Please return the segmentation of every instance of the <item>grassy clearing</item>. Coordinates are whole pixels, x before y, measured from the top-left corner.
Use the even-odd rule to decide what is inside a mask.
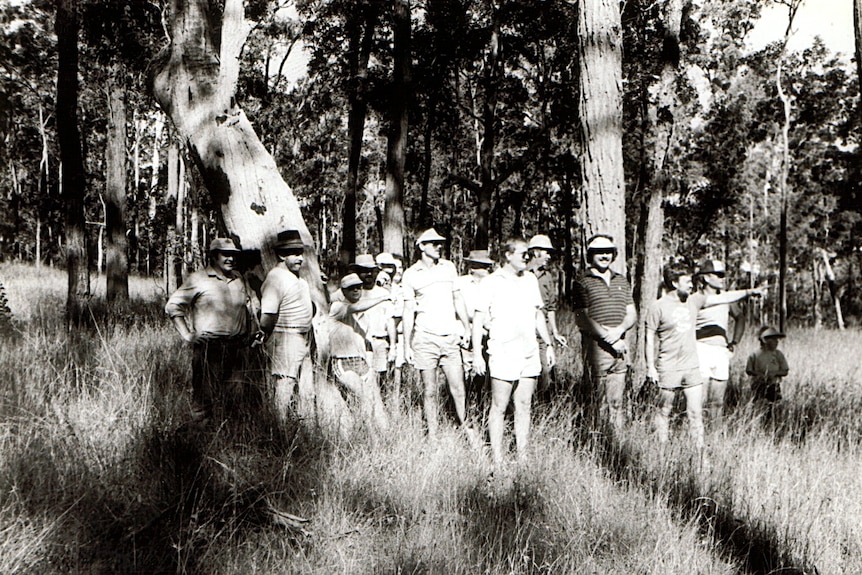
[[[94,301],[94,330],[68,335],[61,325],[64,279],[58,271],[3,265],[0,272],[20,332],[0,345],[0,366],[4,379],[0,394],[0,573],[118,573],[760,573],[781,572],[862,573],[859,493],[862,489],[859,407],[862,402],[862,375],[854,354],[862,345],[860,333],[794,331],[782,345],[792,370],[783,385],[786,406],[781,424],[766,428],[748,401],[751,395],[744,384],[723,429],[710,431],[706,463],[689,450],[684,427],[662,453],[651,431],[648,410],[638,406],[634,423],[620,436],[612,438],[564,400],[537,410],[533,452],[528,461],[491,476],[487,454],[471,449],[463,437],[450,428],[435,445],[426,442],[417,409],[394,412],[392,430],[384,438],[358,437],[349,442],[327,440],[311,425],[279,429],[267,407],[267,388],[256,373],[247,386],[231,390],[226,421],[208,432],[188,425],[189,355],[162,315],[158,290],[146,281],[132,283],[133,301],[125,308],[109,310]],[[270,504],[311,519],[307,533],[272,526],[266,512]],[[580,376],[575,346],[563,356],[559,374],[569,384]],[[749,338],[733,362],[737,375],[754,343]]]

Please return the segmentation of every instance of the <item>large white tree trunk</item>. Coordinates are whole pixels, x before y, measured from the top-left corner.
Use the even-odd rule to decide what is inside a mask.
[[[582,217],[587,237],[595,233],[608,233],[614,236],[620,254],[612,266],[618,271],[624,272],[626,267],[625,230],[625,197],[622,146],[622,100],[621,95],[622,73],[621,53],[622,37],[620,6],[617,0],[582,0],[578,5],[578,37],[580,78],[579,87],[579,112],[582,153],[580,157],[582,185],[584,199]]]
[[[227,232],[240,242],[242,249],[260,249],[264,268],[269,269],[277,262],[271,247],[278,232],[287,229],[298,229],[306,244],[313,247],[313,239],[304,222],[297,202],[289,186],[283,180],[273,159],[261,143],[246,115],[234,100],[239,68],[239,54],[251,27],[244,18],[242,0],[226,0],[222,15],[208,13],[207,0],[172,0],[170,18],[171,45],[168,54],[154,78],[153,88],[158,101],[185,140],[215,205],[219,207]],[[302,269],[319,303],[325,302],[315,250],[311,248],[307,253],[307,264]],[[220,21],[221,25],[217,31],[212,23]]]

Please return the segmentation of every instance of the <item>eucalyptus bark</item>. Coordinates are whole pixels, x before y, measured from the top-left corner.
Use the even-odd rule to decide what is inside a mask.
[[[78,4],[76,0],[56,0],[55,30],[57,38],[58,66],[56,108],[56,122],[61,162],[61,197],[65,206],[65,240],[64,247],[68,278],[66,306],[66,320],[69,327],[80,325],[83,319],[83,313],[90,294],[87,239],[85,227],[84,199],[85,195],[85,175],[80,135],[77,122],[78,88]]]
[[[105,158],[106,166],[106,191],[104,199],[105,211],[106,247],[106,297],[108,301],[129,299],[128,271],[128,245],[125,220],[126,204],[126,112],[125,91],[121,66],[115,65],[108,75],[108,122]]]
[[[272,247],[279,231],[297,228],[308,247],[301,274],[309,281],[319,309],[325,309],[325,296],[312,237],[303,220],[298,203],[287,183],[283,180],[273,159],[261,142],[243,111],[234,99],[239,70],[239,55],[251,27],[244,17],[242,0],[225,0],[222,13],[210,12],[210,3],[205,0],[171,0],[169,22],[171,43],[168,51],[159,63],[153,81],[153,91],[160,105],[172,120],[200,174],[214,206],[220,210],[223,231],[238,241],[242,249],[260,249],[264,268],[269,269],[277,263]]]
[[[499,91],[500,43],[500,27],[497,11],[491,2],[492,18],[492,28],[485,65],[485,75],[483,79],[483,88],[484,94],[481,113],[482,137],[479,151],[480,169],[480,182],[478,191],[474,249],[488,249],[491,223],[491,216],[494,194],[496,187],[493,170],[496,139],[496,109]]]
[[[583,203],[581,212],[582,222],[587,237],[597,233],[608,233],[614,237],[619,253],[612,267],[619,272],[626,272],[625,225],[625,198],[622,144],[622,34],[620,4],[614,0],[585,0],[578,3],[579,107],[579,129],[582,145],[580,157]]]
[[[409,0],[394,0],[393,9],[394,44],[394,67],[393,84],[391,92],[392,102],[390,112],[390,124],[387,148],[387,163],[383,225],[383,249],[388,252],[402,254],[405,223],[403,203],[404,195],[404,182],[408,126],[408,104],[411,94],[411,72],[410,68],[411,48],[411,29]]]

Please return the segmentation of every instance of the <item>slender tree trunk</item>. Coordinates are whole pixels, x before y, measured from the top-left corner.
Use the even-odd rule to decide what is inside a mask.
[[[225,0],[222,14],[210,13],[210,3],[205,0],[172,0],[170,14],[171,43],[169,56],[154,77],[154,93],[160,105],[170,117],[184,141],[215,206],[219,208],[224,230],[240,242],[242,249],[260,249],[264,268],[275,266],[276,258],[272,249],[277,233],[285,229],[297,229],[308,246],[306,261],[301,273],[309,281],[320,311],[327,307],[312,237],[305,224],[298,204],[289,186],[283,180],[273,159],[262,144],[245,114],[236,104],[234,98],[239,71],[239,56],[250,27],[244,17],[242,0]]]
[[[621,56],[622,36],[620,5],[616,0],[589,0],[578,3],[579,92],[579,125],[582,147],[580,158],[583,195],[582,219],[587,236],[600,232],[612,234],[620,253],[612,266],[618,271],[626,272],[625,225],[625,202],[622,145],[622,102],[621,98],[622,70]]]
[[[129,296],[128,275],[128,247],[125,217],[126,203],[126,113],[125,92],[122,66],[117,65],[109,72],[108,89],[108,123],[105,158],[106,166],[105,225],[107,238],[106,253],[106,297],[107,301],[120,300],[127,300]]]
[[[493,171],[496,136],[495,120],[498,95],[498,83],[500,59],[500,35],[498,15],[493,2],[491,2],[492,20],[491,35],[486,58],[484,83],[484,98],[482,106],[482,139],[479,152],[480,164],[480,184],[478,194],[474,249],[489,249],[489,233],[491,225],[491,215],[494,193],[496,188]]]
[[[180,192],[181,184],[179,179],[180,171],[180,164],[179,151],[176,142],[172,139],[168,149],[167,164],[167,198],[174,198],[176,202],[174,220],[168,227],[168,237],[165,252],[166,283],[168,293],[172,292],[181,285],[183,272],[183,256],[181,231],[183,227],[183,199]]]
[[[348,176],[342,214],[342,242],[339,254],[339,264],[344,268],[355,259],[357,247],[356,240],[356,204],[359,185],[359,171],[363,135],[367,109],[367,101],[366,96],[368,67],[377,16],[376,8],[361,5],[356,8],[356,12],[349,17],[348,28],[349,43],[348,54],[351,80],[348,97],[349,102],[348,123],[349,148],[348,155]]]
[[[87,240],[85,225],[84,198],[85,194],[85,175],[79,130],[77,123],[78,81],[78,13],[76,0],[57,0],[55,27],[57,39],[58,63],[56,109],[57,136],[60,150],[62,187],[61,196],[65,205],[65,254],[68,276],[66,310],[67,324],[70,328],[81,324],[86,303],[90,293]]]
[[[859,83],[860,89],[862,89],[862,0],[853,0],[854,21],[855,43],[855,59],[857,71],[857,80]]]
[[[394,81],[391,95],[392,99],[390,114],[390,130],[387,146],[387,164],[383,230],[383,250],[392,253],[400,253],[402,248],[405,226],[403,202],[404,196],[404,180],[408,127],[408,103],[411,96],[411,72],[410,68],[411,52],[411,29],[409,0],[395,0],[393,6],[394,44]]]

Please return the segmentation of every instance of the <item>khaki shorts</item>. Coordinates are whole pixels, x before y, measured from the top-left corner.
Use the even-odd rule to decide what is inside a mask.
[[[267,352],[269,356],[271,374],[275,376],[297,379],[304,359],[309,354],[309,347],[307,334],[292,332],[273,332],[267,342]]]
[[[539,347],[536,341],[526,341],[518,339],[507,342],[496,342],[489,339],[488,344],[488,371],[491,378],[507,381],[516,381],[523,378],[537,378],[541,373],[542,368],[539,353]]]
[[[666,390],[672,390],[683,389],[703,384],[703,379],[699,369],[690,369],[688,370],[681,370],[665,372],[659,374],[659,379],[658,388]]]
[[[422,331],[417,331],[414,335],[412,343],[413,359],[414,366],[420,370],[434,369],[438,367],[461,367],[461,358],[459,344],[460,337],[456,334],[444,335],[437,335]]]
[[[601,377],[612,374],[626,374],[628,367],[628,361],[626,355],[615,355],[610,346],[591,337],[585,336],[582,341],[586,362],[589,366],[592,374],[594,378]]]
[[[724,346],[717,346],[698,342],[696,346],[700,367],[701,374],[704,380],[713,379],[719,381],[728,381],[729,375],[730,351]]]

